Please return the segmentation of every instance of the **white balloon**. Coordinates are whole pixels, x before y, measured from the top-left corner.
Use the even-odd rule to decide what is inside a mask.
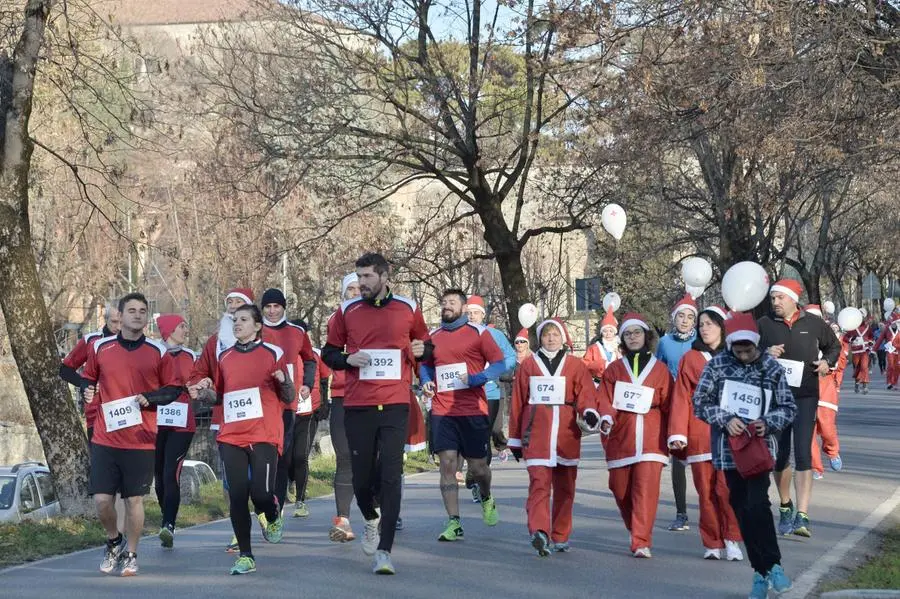
[[[835,312],[835,305],[832,301],[828,300],[826,301],[825,301],[823,306],[826,314],[834,314]]]
[[[883,306],[884,310],[889,312],[893,311],[896,306],[895,302],[892,298],[888,298],[884,300]]]
[[[689,284],[685,284],[686,292],[695,300],[702,296],[705,291],[706,287],[704,286],[696,286]]]
[[[723,299],[731,310],[737,312],[749,311],[759,305],[766,297],[769,291],[770,281],[765,269],[757,263],[747,261],[734,264],[723,276],[721,288]]]
[[[618,241],[622,238],[626,227],[627,219],[625,211],[620,205],[613,203],[604,207],[601,217],[602,223],[605,230]]]
[[[529,328],[537,322],[538,314],[538,309],[533,303],[526,303],[519,308],[518,317],[521,326],[525,328]]]
[[[699,257],[692,257],[685,260],[682,264],[682,278],[686,285],[692,287],[706,287],[712,279],[713,273],[712,268],[708,261]]]
[[[857,329],[862,324],[864,316],[863,316],[862,311],[854,307],[848,307],[841,310],[838,315],[837,320],[840,327],[845,331],[849,331]]]
[[[615,292],[609,292],[604,296],[603,300],[603,304],[604,310],[610,312],[614,312],[618,310],[621,306],[621,297]]]

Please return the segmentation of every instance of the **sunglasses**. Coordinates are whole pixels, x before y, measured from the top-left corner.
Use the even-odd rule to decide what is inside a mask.
[[[513,343],[518,344],[527,344],[528,342],[529,341],[521,340],[517,340]]]

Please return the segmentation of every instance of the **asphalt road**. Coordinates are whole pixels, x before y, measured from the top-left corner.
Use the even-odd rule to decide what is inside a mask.
[[[283,543],[267,546],[253,529],[258,572],[241,578],[227,575],[234,558],[222,550],[232,534],[227,520],[177,532],[175,550],[162,550],[155,538],[144,539],[139,549],[140,576],[128,579],[105,576],[97,571],[102,550],[94,549],[0,571],[0,597],[20,598],[115,599],[159,596],[226,599],[232,597],[398,598],[415,597],[503,597],[553,599],[592,597],[747,597],[752,573],[748,563],[704,562],[697,527],[696,496],[689,481],[690,532],[673,533],[664,529],[675,514],[668,469],[664,470],[662,497],[654,535],[653,560],[636,560],[629,555],[627,535],[607,486],[607,472],[597,436],[586,439],[578,480],[572,552],[539,559],[531,549],[525,525],[524,503],[528,480],[524,467],[514,462],[495,465],[494,484],[502,523],[490,529],[480,521],[480,507],[467,500],[461,505],[466,541],[453,544],[436,542],[444,520],[435,472],[407,478],[403,506],[404,531],[399,531],[393,553],[397,576],[374,576],[358,542],[338,546],[326,538],[334,507],[332,497],[310,501],[312,516],[304,520],[289,519]],[[884,390],[883,379],[876,372],[870,396],[854,395],[850,379],[845,383],[839,420],[844,470],[815,483],[811,514],[813,538],[788,537],[780,540],[786,572],[801,583],[794,596],[801,597],[813,585],[822,564],[839,559],[843,547],[862,535],[861,523],[868,527],[900,498],[900,469],[896,466],[900,439],[900,392]],[[354,512],[356,533],[361,533],[361,518]]]

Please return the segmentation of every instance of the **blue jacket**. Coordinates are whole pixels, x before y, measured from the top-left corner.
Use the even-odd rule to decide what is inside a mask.
[[[679,341],[669,333],[663,336],[659,342],[656,354],[656,358],[665,363],[672,375],[673,379],[677,377],[677,372],[679,363],[684,354],[688,352],[697,336],[696,328],[687,340],[683,341]]]
[[[494,328],[489,327],[488,330],[504,356],[504,362],[505,370],[500,376],[515,368],[517,363],[515,351],[504,334],[500,331]],[[496,401],[501,399],[501,391],[497,382],[499,375],[497,379],[489,380],[484,387],[488,401]]]

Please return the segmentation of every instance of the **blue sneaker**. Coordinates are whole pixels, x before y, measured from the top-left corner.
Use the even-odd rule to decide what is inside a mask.
[[[780,517],[778,527],[779,534],[783,536],[791,535],[794,531],[794,517],[793,504],[790,504],[786,507],[779,507],[779,511]]]
[[[754,574],[752,587],[748,599],[767,599],[769,587],[769,581],[756,571]]]
[[[785,573],[781,565],[775,565],[772,568],[766,578],[774,591],[778,594],[784,593],[792,588],[792,583],[789,577]]]
[[[843,463],[840,455],[830,459],[830,466],[833,471],[837,472],[842,470]]]

